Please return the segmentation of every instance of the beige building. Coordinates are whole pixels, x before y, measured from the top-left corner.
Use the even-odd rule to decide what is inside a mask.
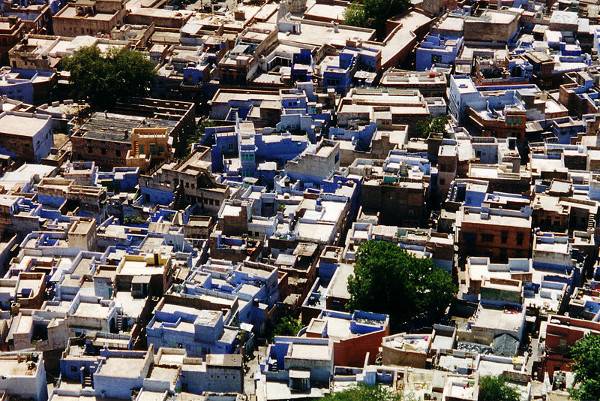
[[[389,130],[395,129],[402,125],[408,125],[410,135],[414,129],[415,123],[430,116],[429,106],[424,96],[417,90],[397,90],[392,88],[368,89],[354,88],[341,100],[337,110],[338,124],[342,126],[351,126],[362,123],[376,122],[378,129]]]
[[[223,202],[230,196],[230,190],[228,186],[216,182],[211,174],[210,148],[199,148],[187,158],[178,162],[174,161],[164,164],[150,175],[140,175],[139,183],[143,193],[150,201],[153,191],[180,191],[179,200],[185,204],[198,203],[207,214],[216,215],[219,211]]]
[[[91,251],[95,250],[96,244],[96,222],[93,220],[78,220],[73,223],[68,232],[68,239],[69,247],[74,248]]]
[[[68,4],[55,15],[53,17],[53,30],[56,35],[70,36],[87,35],[94,36],[100,33],[109,34],[117,25],[122,24],[124,15],[126,11],[121,0],[99,0],[95,1],[91,0],[80,0],[75,3]]]
[[[55,69],[62,58],[72,55],[76,51],[83,47],[96,46],[103,52],[109,51],[114,48],[118,49],[128,46],[128,42],[103,38],[97,38],[89,36],[81,36],[71,37],[48,35],[38,35],[30,34],[9,51],[9,57],[11,68],[50,70]]]
[[[47,156],[50,152],[53,145],[53,137],[52,122],[50,116],[37,114],[10,111],[0,113],[0,146],[9,151],[17,159],[28,161],[38,161]]]
[[[126,160],[126,166],[131,167],[137,167],[144,171],[153,166],[171,159],[172,151],[169,141],[169,132],[167,128],[134,128],[131,132],[131,149],[127,151]]]
[[[509,10],[486,10],[480,15],[466,18],[464,22],[464,39],[467,41],[490,41],[507,42],[516,34],[518,27],[521,14],[515,11]]]

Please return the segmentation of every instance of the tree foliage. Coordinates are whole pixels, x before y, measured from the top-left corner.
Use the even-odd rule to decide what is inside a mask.
[[[506,379],[502,376],[490,376],[480,378],[479,385],[479,392],[478,401],[519,401],[520,397],[518,391],[514,388],[508,385]]]
[[[209,119],[203,119],[198,125],[194,133],[192,134],[183,134],[178,137],[175,146],[175,156],[178,158],[183,158],[187,156],[191,153],[193,143],[194,144],[198,144],[202,138],[204,134],[207,127],[211,127],[215,126],[214,121]]]
[[[296,336],[303,326],[301,320],[288,315],[283,317],[275,326],[273,330],[273,336]]]
[[[62,65],[64,69],[70,72],[70,77],[74,98],[88,100],[92,106],[99,107],[107,106],[124,97],[142,95],[146,93],[155,74],[153,64],[140,52],[124,48],[120,49],[114,48],[103,54],[96,45],[79,49],[72,55],[62,60]]]
[[[420,138],[428,138],[431,134],[438,133],[445,133],[445,127],[448,121],[448,116],[439,116],[441,117],[430,118],[423,120],[417,122],[416,127],[417,136]]]
[[[344,15],[345,23],[349,25],[372,28],[376,29],[378,38],[384,39],[386,34],[386,22],[389,18],[400,14],[407,9],[410,4],[408,0],[355,0],[346,10]]]
[[[570,350],[570,354],[573,361],[573,365],[572,369],[575,374],[575,388],[571,390],[571,396],[575,399],[581,401],[600,401],[600,335],[589,334],[578,341],[575,344]]]
[[[441,316],[453,298],[456,291],[451,275],[434,265],[431,259],[423,259],[414,257],[393,243],[382,241],[368,241],[360,246],[357,252],[354,274],[350,276],[348,286],[351,298],[348,306],[352,309],[359,309],[390,314],[392,325],[396,326],[410,322],[416,318],[428,320],[437,319]]]
[[[402,399],[400,395],[385,388],[379,385],[373,386],[360,385],[340,392],[330,393],[321,400],[326,401],[399,401]]]

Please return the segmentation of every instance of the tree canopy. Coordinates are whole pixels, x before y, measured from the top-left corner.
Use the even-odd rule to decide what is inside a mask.
[[[381,386],[370,386],[361,385],[339,392],[332,393],[321,399],[324,401],[363,401],[367,400],[372,401],[399,401],[402,399],[400,395]]]
[[[289,316],[284,316],[274,327],[273,332],[274,336],[296,336],[303,326],[300,319]]]
[[[392,325],[397,327],[417,319],[424,319],[428,321],[439,318],[453,299],[456,289],[450,274],[434,265],[431,259],[414,257],[393,243],[382,241],[368,241],[360,246],[357,252],[354,274],[349,277],[348,289],[351,297],[348,306],[352,309],[359,309],[389,314]]]
[[[92,106],[99,107],[107,106],[124,97],[142,95],[146,93],[154,75],[154,66],[142,53],[128,49],[112,49],[106,53],[102,53],[96,45],[79,49],[72,55],[62,60],[63,68],[70,72],[70,77],[74,98],[88,100]]]
[[[514,388],[508,385],[506,379],[502,376],[490,376],[480,378],[479,385],[479,392],[478,401],[519,401],[520,397],[518,391]]]
[[[384,40],[386,33],[386,22],[389,18],[400,14],[407,9],[410,4],[408,0],[355,0],[346,10],[344,17],[346,24],[355,26],[366,27],[376,29],[378,38]]]
[[[176,141],[175,146],[175,156],[178,158],[183,158],[189,155],[192,149],[192,145],[199,143],[201,139],[204,134],[207,127],[211,127],[215,125],[214,121],[207,119],[203,119],[198,125],[196,131],[191,134],[184,134],[179,136]]]
[[[589,334],[578,341],[575,344],[570,350],[570,354],[573,361],[572,369],[575,374],[575,387],[571,392],[571,396],[575,399],[581,401],[596,401],[600,400],[600,335]]]
[[[444,133],[446,129],[445,127],[448,121],[448,116],[441,116],[439,117],[429,118],[417,122],[416,127],[417,136],[421,138],[428,138],[430,134],[439,133]]]

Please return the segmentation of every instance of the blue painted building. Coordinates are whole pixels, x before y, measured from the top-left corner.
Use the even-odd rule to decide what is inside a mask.
[[[452,65],[461,49],[463,44],[463,38],[448,38],[438,35],[427,35],[416,50],[416,71],[422,71],[429,70],[434,65]]]
[[[586,131],[586,123],[580,120],[573,119],[572,117],[563,117],[545,121],[544,124],[555,136],[558,140],[558,144],[567,145],[572,144],[571,139],[577,137],[577,135]]]
[[[267,134],[259,133],[239,133],[237,126],[221,127],[213,132],[215,142],[211,150],[212,172],[227,172],[231,174],[239,174],[243,176],[257,176],[259,169],[259,163],[267,161],[274,161],[281,165],[297,156],[305,150],[309,143],[307,137],[302,135],[292,135],[288,132]],[[241,170],[237,171],[235,166],[225,165],[224,161],[225,157],[236,157],[240,158]]]
[[[135,190],[138,182],[139,172],[139,168],[135,167],[115,167],[112,171],[106,172],[98,172],[95,182],[96,185],[102,185],[107,186],[113,190],[119,192],[129,192]]]
[[[287,337],[279,336],[274,338],[273,343],[268,346],[267,353],[267,357],[259,363],[260,373],[265,376],[266,380],[279,381],[288,381],[289,375],[291,369],[300,369],[309,372],[309,382],[328,383],[333,372],[334,363],[333,356],[333,347],[329,339],[300,337]],[[296,349],[301,350],[313,357],[308,359],[299,352],[295,352]]]
[[[315,143],[320,139],[318,134],[324,130],[328,125],[332,118],[331,111],[323,111],[321,107],[316,100],[313,90],[312,83],[308,83],[297,84],[298,88],[282,90],[280,93],[282,112],[279,123],[275,127],[278,132],[289,131],[295,132],[301,131],[306,133],[311,143]]]
[[[66,0],[47,0],[49,1],[41,0],[13,0],[12,3],[13,5],[17,5],[21,7],[27,7],[30,5],[43,5],[48,4],[52,15],[56,14],[67,2]],[[4,7],[4,0],[0,0],[0,8]]]
[[[167,303],[163,300],[157,307],[155,314],[146,327],[148,344],[152,344],[157,349],[161,347],[184,348],[189,356],[200,357],[209,354],[225,354],[234,353],[237,343],[237,337],[239,330],[228,327],[224,323],[231,318],[231,310],[225,316],[222,311],[201,309],[190,306],[178,305]]]
[[[50,81],[55,74],[50,71],[18,69],[8,67],[4,67],[3,71],[0,74],[0,95],[4,95],[11,99],[21,101],[28,104],[34,104],[36,98],[34,82],[42,82],[43,79]]]
[[[174,192],[171,190],[158,188],[151,186],[144,185],[142,181],[140,181],[140,191],[141,195],[145,201],[152,204],[161,205],[169,205],[174,199]]]
[[[328,89],[333,88],[338,94],[346,94],[351,87],[354,74],[357,70],[358,66],[358,61],[355,52],[344,50],[339,55],[329,59],[329,63],[324,66],[323,77],[323,88]]]
[[[368,151],[370,148],[372,139],[377,130],[377,126],[375,122],[371,122],[370,124],[356,127],[355,129],[351,128],[333,127],[329,129],[330,139],[352,141],[356,151]]]
[[[204,295],[209,295],[231,300],[238,299],[238,310],[232,319],[251,326],[254,331],[260,333],[264,330],[267,320],[267,313],[279,300],[279,294],[277,269],[272,266],[253,262],[235,263],[230,261],[209,259],[209,261],[192,272],[188,278],[182,290],[186,295],[193,297],[200,297]]]
[[[313,73],[313,67],[314,61],[312,55],[312,50],[303,48],[298,52],[293,54],[292,58],[292,62],[291,73],[292,81],[297,82],[303,82],[312,81]]]

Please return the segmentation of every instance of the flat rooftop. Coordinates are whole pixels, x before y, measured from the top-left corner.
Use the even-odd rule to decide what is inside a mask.
[[[531,216],[525,217],[526,216],[508,215],[509,214],[502,215],[490,213],[486,213],[488,217],[483,218],[483,213],[471,212],[462,214],[462,224],[467,223],[497,226],[529,227],[531,226],[532,222]]]
[[[79,317],[89,317],[101,319],[108,319],[109,315],[110,308],[97,303],[80,302],[75,311],[73,315]]]
[[[301,344],[295,343],[290,345],[291,351],[288,356],[295,359],[322,360],[327,360],[331,359],[330,350],[327,345],[315,344]]]
[[[45,127],[50,117],[42,118],[30,116],[13,114],[0,115],[0,134],[15,135],[19,136],[32,137]]]
[[[85,123],[80,126],[80,131],[83,132],[83,137],[87,139],[93,139],[104,140],[114,142],[131,143],[131,131],[135,128],[167,128],[169,134],[178,122],[161,119],[140,117],[136,116],[96,112]]]
[[[332,278],[328,288],[328,296],[330,297],[344,299],[350,299],[350,295],[348,289],[348,280],[349,276],[353,274],[354,269],[353,265],[347,264],[339,264]]]
[[[89,20],[110,21],[117,13],[111,14],[105,13],[87,14],[79,15],[77,12],[77,5],[69,5],[61,10],[61,11],[54,16],[56,18],[70,18],[84,20]]]
[[[16,356],[11,356],[7,357],[0,357],[0,371],[3,376],[11,377],[12,376],[32,376],[35,374],[35,370],[29,369],[28,364],[26,358],[22,358],[22,362],[19,362]]]
[[[315,3],[305,11],[305,16],[316,18],[326,18],[329,20],[335,20],[344,21],[344,14],[346,10],[346,7],[341,5],[325,4]]]
[[[337,30],[329,23],[322,23],[303,20],[301,24],[301,33],[278,32],[278,38],[282,43],[290,42],[294,42],[316,46],[321,46],[327,44],[338,47],[344,47],[347,40],[355,40],[366,41],[374,38],[375,30],[363,28],[359,28],[342,25],[338,26]]]
[[[521,328],[523,324],[523,317],[522,312],[515,312],[507,310],[490,308],[479,307],[477,314],[472,324],[484,328],[488,328],[500,331],[518,332]]]
[[[95,375],[108,376],[112,376],[122,378],[136,378],[141,376],[145,363],[145,358],[128,358],[110,357],[105,360],[100,369]]]

